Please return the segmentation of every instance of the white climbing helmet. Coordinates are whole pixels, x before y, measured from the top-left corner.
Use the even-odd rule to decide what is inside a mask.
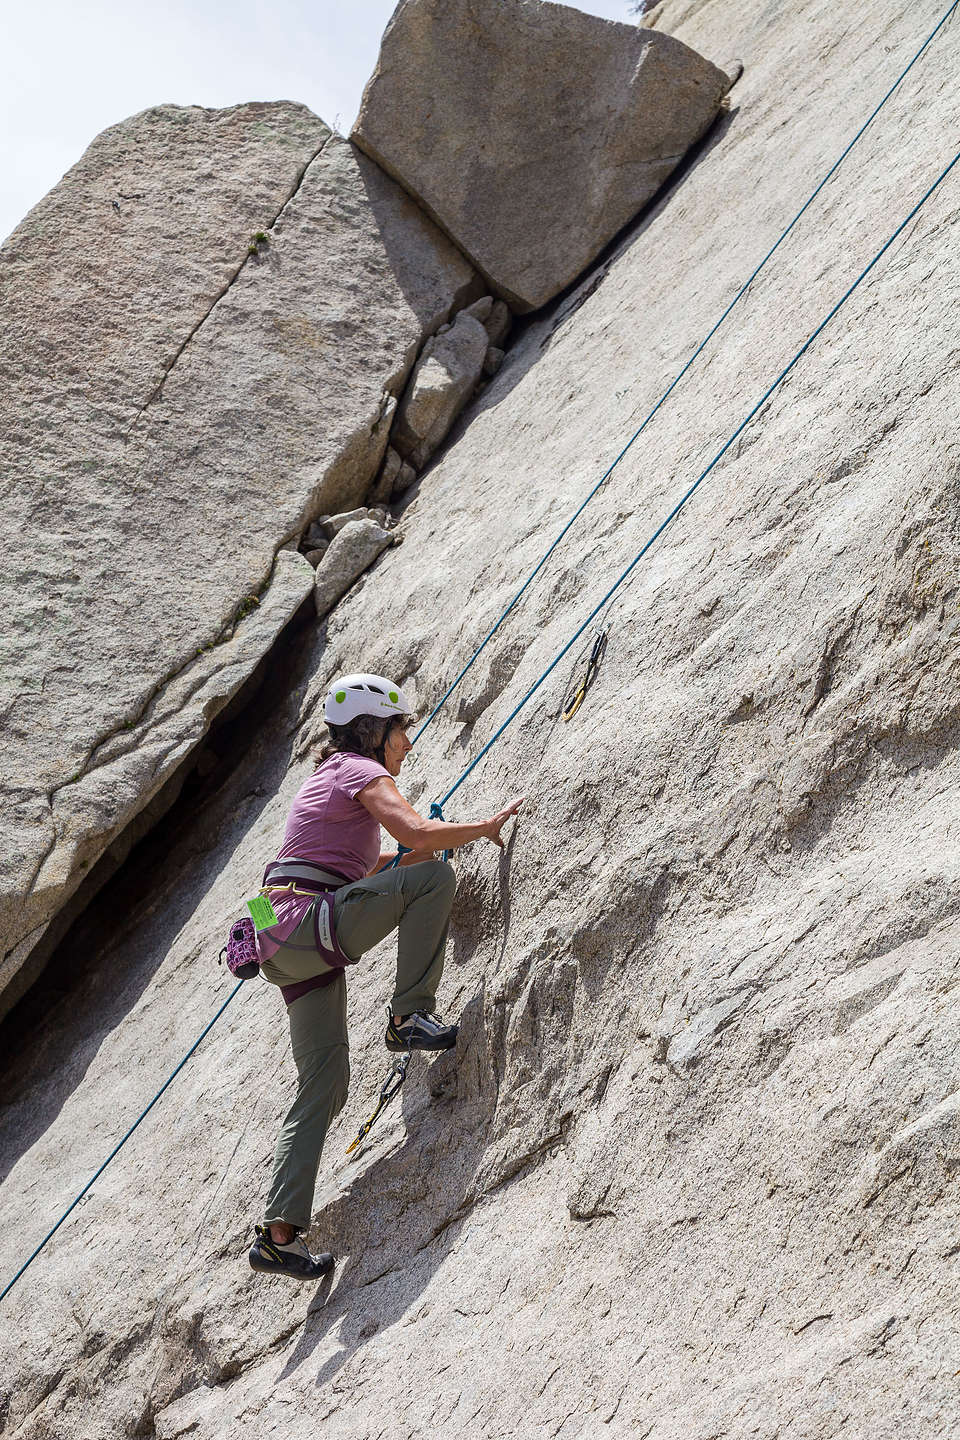
[[[389,717],[395,715],[413,715],[413,709],[401,688],[385,677],[373,674],[353,674],[339,677],[332,683],[326,697],[324,718],[329,724],[344,725],[361,715]]]

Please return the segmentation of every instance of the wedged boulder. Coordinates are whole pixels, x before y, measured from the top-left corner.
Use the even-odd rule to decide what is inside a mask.
[[[512,324],[512,317],[508,306],[501,300],[496,300],[491,296],[485,296],[465,308],[462,313],[469,315],[478,320],[484,325],[491,345],[502,349]]]
[[[315,574],[315,601],[318,617],[324,618],[360,576],[386,548],[398,541],[399,535],[385,528],[372,518],[350,520],[337,534],[329,546]]]
[[[443,440],[457,416],[469,399],[481,375],[489,346],[489,338],[483,323],[462,311],[452,325],[430,339],[426,344],[398,408],[390,443],[399,454],[419,471]]]
[[[508,306],[502,301],[496,301],[488,315],[483,321],[492,346],[503,349],[511,328],[512,318]]]
[[[492,377],[498,372],[502,364],[504,357],[504,351],[490,344],[483,365],[483,374]]]
[[[219,652],[251,595],[265,604],[276,554],[321,511],[346,510],[362,501],[381,463],[399,393],[425,337],[483,291],[470,265],[394,182],[302,106],[246,105],[223,113],[164,106],[108,130],[0,249],[0,323],[11,338],[0,361],[0,495],[10,536],[0,591],[5,623],[0,641],[3,835],[0,870],[0,990],[102,852],[148,801],[165,766],[154,753],[155,714],[163,709],[166,752],[182,758],[202,737],[201,713],[179,686],[202,654],[219,670]],[[122,785],[106,785],[103,755],[121,737],[126,755]]]
[[[681,42],[665,34],[589,16],[571,7],[534,0],[401,0],[384,35],[377,70],[367,85],[352,139],[411,192],[465,252],[500,296],[521,312],[540,307],[570,283],[655,193],[688,149],[709,127],[729,86],[729,76]]]

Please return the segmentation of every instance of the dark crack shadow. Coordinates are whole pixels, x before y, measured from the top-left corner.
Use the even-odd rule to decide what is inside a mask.
[[[466,1041],[457,1060],[444,1055],[424,1065],[417,1056],[403,1093],[403,1138],[397,1143],[374,1131],[357,1160],[358,1171],[343,1191],[318,1212],[313,1225],[324,1245],[347,1257],[337,1270],[332,1293],[317,1292],[296,1343],[278,1378],[281,1383],[301,1368],[337,1324],[339,1349],[320,1366],[313,1380],[318,1388],[328,1383],[369,1339],[407,1314],[449,1252],[458,1229],[475,1200],[475,1180],[497,1098],[492,1088],[471,1100],[462,1093],[471,1089],[469,1078],[486,1043],[478,1000],[467,1007],[462,1021]],[[457,1098],[446,1098],[456,1084]]]
[[[738,107],[722,111],[701,140],[690,149],[658,192],[604,247],[585,271],[546,306],[528,315],[515,316],[507,355],[499,372],[481,392],[463,410],[438,451],[413,486],[402,498],[402,508],[406,508],[416,497],[435,466],[475,419],[487,410],[498,406],[537,363],[562,327],[598,289],[617,260],[630,249],[679,197],[680,191],[694,171],[709,160],[714,150],[725,141],[738,116]],[[698,283],[696,274],[690,274],[689,285],[693,289]]]
[[[510,835],[504,850],[500,855],[498,869],[498,880],[503,927],[502,939],[497,963],[501,964],[505,956],[512,919],[509,879],[513,853],[520,816],[511,823]]]
[[[54,1121],[82,1079],[106,1036],[122,1024],[154,977],[157,955],[166,953],[232,853],[284,780],[294,743],[287,711],[304,695],[314,655],[303,644],[303,631],[313,620],[301,616],[285,632],[247,684],[222,713],[177,780],[177,797],[154,827],[130,848],[128,837],[119,864],[109,852],[101,863],[114,869],[107,880],[91,875],[91,889],[37,980],[0,1023],[0,1087],[0,1182]],[[134,966],[118,971],[110,958],[149,917],[156,943]],[[178,1053],[157,1071],[158,1086],[181,1057]],[[224,971],[223,999],[233,979]],[[163,874],[163,889],[157,890],[157,874]]]

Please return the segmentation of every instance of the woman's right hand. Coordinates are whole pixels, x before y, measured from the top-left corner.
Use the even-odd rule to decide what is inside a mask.
[[[484,836],[500,848],[504,848],[504,843],[500,833],[503,826],[510,817],[516,815],[525,801],[526,796],[521,796],[514,800],[508,806],[493,817],[487,822],[484,831]]]

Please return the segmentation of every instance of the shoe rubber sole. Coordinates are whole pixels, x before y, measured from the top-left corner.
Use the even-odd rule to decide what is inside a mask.
[[[415,1040],[409,1045],[410,1050],[443,1051],[455,1048],[457,1041],[457,1032],[450,1038],[442,1038]],[[393,1040],[388,1030],[385,1040],[386,1049],[393,1052],[402,1052],[408,1049],[408,1043],[404,1040]]]
[[[329,1256],[329,1264],[325,1263],[311,1274],[305,1274],[282,1262],[278,1263],[251,1251],[248,1255],[249,1265],[255,1272],[281,1276],[307,1283],[323,1278],[335,1268],[335,1260],[333,1256]]]

